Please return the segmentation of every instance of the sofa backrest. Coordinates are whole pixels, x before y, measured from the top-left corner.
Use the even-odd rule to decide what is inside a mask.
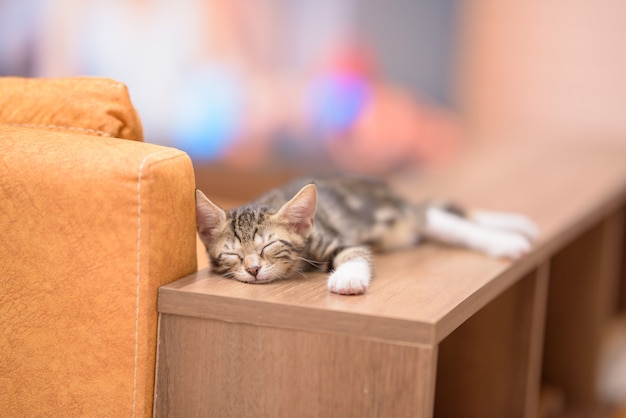
[[[38,79],[15,77],[0,77],[0,123],[4,125],[24,127],[91,135],[129,139],[143,141],[143,130],[139,116],[132,104],[126,86],[122,83],[110,79],[90,77],[82,77]]]

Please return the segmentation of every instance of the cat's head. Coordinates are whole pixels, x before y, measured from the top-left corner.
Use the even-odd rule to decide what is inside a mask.
[[[226,211],[213,203],[200,191],[196,190],[196,213],[199,236],[206,247],[213,271],[217,273],[244,282],[261,283],[288,277],[298,269],[301,263],[299,258],[312,231],[317,200],[317,187],[313,184],[307,184],[297,194],[274,213],[264,206],[249,205]]]

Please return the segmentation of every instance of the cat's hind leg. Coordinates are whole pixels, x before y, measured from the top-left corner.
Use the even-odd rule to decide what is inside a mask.
[[[369,286],[372,278],[372,257],[370,249],[364,246],[356,246],[343,248],[335,257],[333,261],[333,266],[334,270],[330,273],[327,284],[328,288],[331,292],[346,295],[356,295],[364,293]]]
[[[469,213],[469,218],[471,221],[483,226],[495,229],[521,234],[531,240],[537,239],[539,235],[539,229],[535,223],[525,216],[516,213],[496,212],[480,210],[476,210]]]
[[[481,251],[491,256],[516,259],[529,252],[531,248],[530,240],[523,234],[511,230],[497,229],[477,223],[438,207],[431,207],[426,210],[426,220],[424,228],[424,233],[426,237],[445,243]]]

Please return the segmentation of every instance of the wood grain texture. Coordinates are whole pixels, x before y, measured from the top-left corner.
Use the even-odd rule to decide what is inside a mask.
[[[431,348],[402,346],[364,340],[348,336],[271,328],[169,315],[162,315],[159,360],[160,367],[157,379],[157,396],[155,407],[156,417],[245,417],[427,417],[432,415],[432,403],[436,358],[436,351]]]

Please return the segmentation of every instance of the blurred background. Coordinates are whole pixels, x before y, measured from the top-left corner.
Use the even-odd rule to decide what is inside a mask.
[[[184,149],[194,160],[198,186],[211,196],[241,200],[297,174],[350,172],[388,176],[406,170],[444,170],[470,150],[520,141],[559,141],[566,153],[568,141],[626,142],[626,2],[621,0],[584,1],[578,0],[187,0],[0,0],[0,76],[60,77],[82,75],[110,77],[126,84],[144,123],[145,141]]]
[[[454,61],[457,56],[459,3],[455,0],[382,2],[375,0],[263,0],[252,3],[239,0],[186,0],[179,2],[160,0],[28,0],[19,2],[0,0],[0,74],[45,77],[88,75],[110,77],[126,83],[143,121],[146,141],[181,148],[191,155],[196,167],[237,173],[266,173],[355,171],[382,175],[410,164],[438,164],[450,158],[461,140],[454,85]]]
[[[179,2],[160,0],[0,0],[0,74],[45,77],[88,75],[111,77],[127,84],[144,123],[146,141],[181,148],[190,154],[199,170],[208,167],[240,173],[264,173],[353,171],[384,175],[408,166],[425,168],[448,164],[458,153],[477,142],[523,140],[551,137],[622,140],[626,133],[626,41],[626,4],[619,0],[596,2],[575,1],[419,0],[259,0],[252,3],[241,0],[186,0]]]
[[[595,2],[576,1],[418,0],[259,0],[252,3],[241,0],[186,0],[179,2],[160,0],[0,0],[0,74],[45,77],[84,75],[111,77],[127,84],[144,123],[146,141],[181,148],[190,154],[199,173],[199,183],[218,172],[229,172],[234,182],[252,173],[260,179],[286,173],[347,171],[383,175],[411,166],[427,169],[448,164],[463,150],[482,142],[552,138],[616,140],[626,137],[626,43],[626,4],[618,0]],[[222,193],[240,189],[228,186]]]

